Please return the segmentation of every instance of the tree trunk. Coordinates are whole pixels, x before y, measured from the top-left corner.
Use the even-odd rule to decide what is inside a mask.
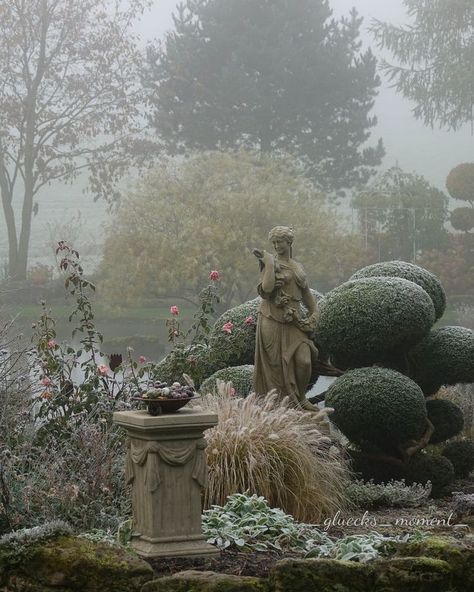
[[[7,179],[3,167],[2,163],[0,163],[0,191],[3,210],[7,228],[9,251],[8,273],[11,278],[15,277],[18,257],[18,246],[14,212],[12,206],[12,191],[8,185]],[[0,160],[2,157],[0,153]]]
[[[22,212],[22,220],[20,236],[18,244],[18,251],[15,275],[14,274],[15,279],[22,280],[26,279],[27,275],[28,252],[31,233],[31,226],[33,202],[33,188],[26,183]]]
[[[27,273],[28,254],[31,232],[31,227],[33,204],[33,199],[35,192],[35,183],[34,168],[37,155],[35,144],[35,140],[37,120],[37,93],[45,72],[46,64],[46,39],[50,21],[48,11],[48,4],[46,0],[42,0],[41,7],[41,32],[39,54],[35,75],[28,89],[28,95],[25,102],[26,123],[25,128],[24,169],[24,197],[22,211],[21,226],[15,275],[15,279],[26,279]]]
[[[31,233],[31,227],[35,181],[34,182],[35,148],[36,116],[36,94],[38,81],[30,94],[26,103],[26,126],[24,155],[24,194],[22,210],[20,235],[18,243],[18,255],[16,268],[15,279],[21,280],[26,279],[27,275],[28,252]]]

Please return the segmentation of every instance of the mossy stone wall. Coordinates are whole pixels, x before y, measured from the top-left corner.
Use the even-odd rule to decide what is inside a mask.
[[[119,547],[106,544],[97,544],[82,538],[71,536],[62,536],[51,540],[14,549],[4,548],[0,550],[0,589],[19,592],[139,592],[144,583],[153,578],[153,570],[148,564],[136,556]]]
[[[13,554],[6,549],[0,550],[0,589],[19,592],[270,592],[419,592],[465,592],[474,588],[474,540],[469,536],[463,541],[433,536],[417,542],[399,544],[394,557],[361,563],[331,559],[288,559],[277,562],[271,569],[268,578],[241,576],[210,572],[188,571],[161,578],[153,578],[153,571],[147,563],[122,549],[108,545],[97,544],[71,536],[65,536],[28,547],[25,553]]]

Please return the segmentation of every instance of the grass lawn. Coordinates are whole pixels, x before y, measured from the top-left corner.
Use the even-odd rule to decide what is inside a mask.
[[[94,304],[94,311],[96,319],[101,320],[111,320],[122,319],[135,320],[139,321],[144,320],[151,322],[163,322],[170,317],[169,305],[161,303],[156,306],[116,309],[109,308],[100,303]],[[18,317],[20,321],[21,319],[33,322],[38,319],[41,314],[41,306],[38,304],[24,304],[20,305],[8,304],[1,307],[2,317]],[[73,310],[73,306],[71,302],[71,306],[64,304],[53,304],[47,307],[53,319],[60,321],[66,321]],[[195,310],[190,304],[179,306],[180,312],[180,319],[186,320],[191,319]]]

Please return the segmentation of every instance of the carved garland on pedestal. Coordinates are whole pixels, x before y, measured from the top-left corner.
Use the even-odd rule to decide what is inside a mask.
[[[190,446],[183,446],[179,448],[172,448],[156,442],[151,442],[144,445],[137,445],[129,440],[128,445],[127,460],[125,473],[125,477],[127,485],[132,484],[135,479],[135,472],[134,465],[145,466],[145,486],[149,492],[154,492],[160,487],[162,480],[160,473],[160,460],[171,466],[183,466],[194,459],[194,465],[192,474],[192,478],[197,481],[200,487],[204,488],[207,483],[207,472],[206,459],[204,453],[206,446],[206,442],[203,437],[197,441],[192,442]]]

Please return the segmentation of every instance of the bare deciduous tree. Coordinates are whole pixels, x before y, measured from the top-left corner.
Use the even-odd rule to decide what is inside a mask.
[[[131,33],[132,22],[146,7],[148,0],[36,0],[3,0],[0,4],[0,189],[9,242],[9,276],[20,280],[26,276],[32,214],[37,205],[36,198],[44,187],[55,181],[73,181],[81,170],[89,171],[89,187],[94,195],[112,200],[117,196],[116,183],[131,164],[140,161],[147,146],[139,135],[143,115],[140,85],[137,81],[141,58],[136,39]],[[17,198],[22,201],[21,219],[16,221],[14,203]]]

